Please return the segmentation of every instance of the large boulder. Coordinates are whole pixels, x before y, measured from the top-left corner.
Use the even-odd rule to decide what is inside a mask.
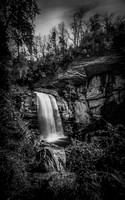
[[[57,172],[55,171],[61,172],[65,171],[66,161],[66,157],[64,148],[62,148],[56,145],[52,145],[52,144],[47,143],[41,147],[37,147],[37,151],[34,157],[33,161],[31,165],[33,167],[31,167],[34,172]]]

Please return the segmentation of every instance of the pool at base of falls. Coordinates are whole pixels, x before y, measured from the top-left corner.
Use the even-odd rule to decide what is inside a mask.
[[[72,142],[70,138],[71,137],[64,136],[63,137],[59,137],[54,139],[55,138],[51,139],[48,140],[48,138],[46,141],[52,144],[54,144],[60,147],[65,147],[71,144]]]

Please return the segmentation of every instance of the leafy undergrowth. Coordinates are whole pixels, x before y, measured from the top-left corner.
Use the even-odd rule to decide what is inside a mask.
[[[120,200],[125,199],[125,156],[124,151],[125,153],[125,126],[119,125],[115,127],[110,127],[106,130],[100,130],[96,131],[94,135],[91,139],[91,143],[85,143],[77,141],[74,141],[72,146],[69,146],[67,150],[67,168],[76,174],[76,179],[73,191],[76,199],[82,200],[80,199],[104,200],[111,199],[116,200]]]
[[[92,138],[90,143],[82,142],[76,141],[78,140],[73,140],[72,144],[66,148],[67,164],[66,172],[60,173],[61,172],[49,173],[30,173],[28,161],[33,157],[31,155],[27,154],[25,149],[30,147],[25,144],[20,152],[8,151],[0,151],[0,160],[5,162],[1,162],[0,171],[1,179],[0,183],[2,190],[4,198],[2,199],[19,200],[27,199],[29,200],[50,199],[69,200],[67,199],[79,200],[83,199],[88,200],[105,200],[110,199],[117,200],[121,200],[125,198],[125,158],[124,154],[125,150],[125,126],[119,125],[115,127],[111,127],[106,130],[97,130]]]
[[[75,200],[79,200],[83,199],[88,200],[105,200],[110,199],[117,200],[121,200],[125,199],[125,128],[123,125],[109,126],[103,130],[96,130],[89,138],[89,142],[82,142],[75,140],[73,140],[72,144],[65,149],[67,161],[66,166],[66,172],[60,173],[61,172],[50,173],[30,172],[30,164],[35,153],[35,149],[32,142],[27,136],[31,134],[27,127],[26,123],[21,118],[20,114],[14,106],[14,104],[10,94],[5,94],[1,95],[0,111],[1,109],[0,132],[1,145],[0,150],[0,184],[2,200],[42,200],[40,199],[66,200],[70,199]]]

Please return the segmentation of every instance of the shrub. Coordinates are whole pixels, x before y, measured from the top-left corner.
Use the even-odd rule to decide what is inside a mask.
[[[26,165],[24,161],[23,160],[23,156],[18,153],[10,151],[2,150],[1,148],[0,153],[0,178],[1,176],[0,182],[0,186],[2,194],[3,200],[8,198],[10,199],[14,197],[18,193],[20,193],[25,190],[28,186],[28,181],[27,176]]]
[[[83,199],[81,198],[88,199],[101,199],[101,186],[99,182],[99,177],[97,176],[95,163],[97,162],[97,158],[98,159],[102,156],[103,152],[96,146],[93,145],[95,144],[89,144],[77,141],[74,141],[72,146],[69,146],[67,149],[67,167],[70,171],[75,173],[76,175],[76,180],[73,191],[74,192],[74,196],[78,198],[76,199]]]
[[[106,130],[100,130],[96,131],[92,138],[90,143],[85,143],[77,141],[74,141],[72,145],[67,148],[67,168],[72,172],[76,173],[76,180],[73,191],[74,195],[78,199],[86,199],[93,200],[100,199],[98,200],[115,199],[124,199],[125,195],[125,169],[124,171],[125,161],[124,155],[125,149],[125,126],[119,125],[115,127],[110,127]]]

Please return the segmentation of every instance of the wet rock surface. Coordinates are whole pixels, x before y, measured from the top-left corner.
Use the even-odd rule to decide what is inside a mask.
[[[49,142],[44,142],[38,143],[37,142],[36,151],[36,152],[32,161],[31,166],[31,171],[36,172],[42,173],[51,172],[63,172],[65,171],[66,163],[66,156],[65,151],[63,147],[59,147],[58,145],[47,143]]]
[[[78,87],[76,87],[76,90],[75,99],[67,98],[58,95],[57,91],[54,92],[48,91],[52,94],[56,93],[55,97],[57,101],[63,124],[64,130],[67,135],[69,131],[66,127],[68,123],[72,123],[81,124],[86,128],[86,126],[91,126],[91,117],[90,113],[94,115],[102,115],[109,121],[115,118],[117,119],[117,111],[120,107],[121,113],[122,111],[121,118],[125,108],[124,104],[125,100],[125,79],[120,78],[120,74],[115,77],[113,83],[110,79],[109,74],[105,74],[103,78],[103,85],[102,82],[102,78],[99,74],[99,76],[95,76],[89,80],[88,85],[81,85]],[[20,109],[23,117],[27,122],[30,129],[36,130],[38,133],[38,128],[37,107],[36,94],[33,92],[29,92],[25,97],[23,102],[21,104],[21,109]]]
[[[125,76],[123,72],[118,69],[118,65],[116,68],[114,64],[111,63],[116,62],[113,58],[109,57],[105,58],[101,58],[94,61],[88,62],[76,62],[68,68],[68,73],[70,69],[70,78],[67,77],[67,73],[62,73],[61,78],[55,78],[54,82],[47,83],[46,87],[42,88],[42,84],[38,84],[38,86],[34,88],[34,91],[27,93],[21,105],[21,112],[23,117],[27,122],[30,128],[33,129],[38,130],[37,110],[36,94],[33,92],[37,91],[53,95],[56,99],[61,117],[65,133],[72,136],[75,129],[82,126],[82,130],[86,129],[86,127],[91,127],[92,123],[91,116],[94,115],[100,115],[108,121],[111,122],[124,119],[125,110]],[[80,70],[84,71],[84,78],[81,78],[81,72]],[[77,79],[74,74],[77,74]],[[80,83],[78,80],[80,77]]]

